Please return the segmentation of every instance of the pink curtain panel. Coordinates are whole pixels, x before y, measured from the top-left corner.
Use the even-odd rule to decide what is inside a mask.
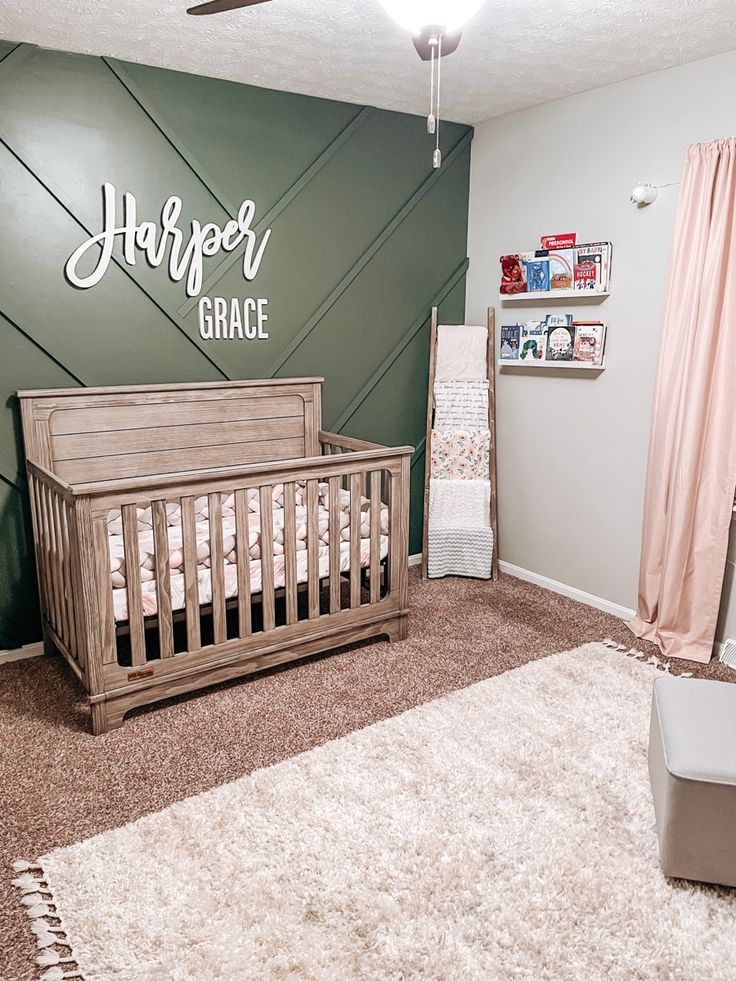
[[[628,624],[637,636],[656,642],[665,655],[705,662],[712,656],[736,485],[736,138],[688,147],[674,236],[673,258],[654,400],[646,487],[637,617]]]

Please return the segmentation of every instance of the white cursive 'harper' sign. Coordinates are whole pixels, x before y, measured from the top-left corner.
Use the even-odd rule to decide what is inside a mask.
[[[204,259],[215,255],[218,251],[231,252],[243,245],[243,276],[250,282],[257,276],[272,229],[265,230],[259,240],[252,226],[255,215],[255,203],[251,200],[243,201],[235,218],[228,221],[222,226],[212,222],[203,224],[194,218],[187,243],[177,223],[182,211],[182,199],[174,195],[166,199],[161,212],[160,231],[153,221],[137,221],[137,204],[135,196],[129,192],[123,193],[123,220],[119,227],[116,223],[116,188],[107,182],[103,186],[103,231],[84,242],[72,254],[65,264],[65,274],[71,284],[81,289],[88,289],[100,282],[109,267],[116,239],[121,238],[124,263],[132,266],[136,264],[136,251],[142,252],[149,266],[156,268],[163,263],[168,249],[168,270],[172,281],[179,282],[186,277],[186,292],[189,297],[198,296],[202,289]],[[246,324],[250,324],[248,302],[257,307],[258,325],[251,334],[237,325],[231,329],[230,318],[208,318],[205,304],[200,300],[200,334],[204,339],[234,337],[236,329],[239,337],[266,339],[268,335],[263,328],[267,317],[265,310],[266,300],[247,300],[244,309]],[[96,266],[86,276],[78,273],[79,263],[91,249],[97,256]]]

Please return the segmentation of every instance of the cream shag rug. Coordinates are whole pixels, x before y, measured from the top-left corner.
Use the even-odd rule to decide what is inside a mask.
[[[394,978],[581,979],[732,979],[736,977],[735,892],[666,881],[660,872],[645,753],[654,670],[596,643],[519,668],[79,844],[47,854],[25,876],[45,878],[58,908],[80,972],[86,979],[253,978],[375,979]],[[50,968],[49,977],[77,976],[72,962]],[[56,920],[35,918],[37,934]]]

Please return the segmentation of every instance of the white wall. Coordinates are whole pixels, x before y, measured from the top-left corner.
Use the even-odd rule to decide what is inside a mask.
[[[575,313],[577,320],[600,316],[608,324],[607,369],[600,375],[547,370],[504,369],[498,372],[499,526],[501,559],[628,608],[636,607],[642,508],[652,398],[663,315],[678,186],[662,189],[654,205],[639,211],[627,201],[631,188],[642,179],[658,184],[679,181],[687,144],[736,135],[736,52],[595,90],[477,126],[471,168],[468,305],[468,322],[481,322],[488,304],[496,305],[498,325],[545,315],[550,310]],[[608,240],[614,243],[611,296],[596,305],[541,306],[498,304],[499,255],[539,247],[539,235],[575,231],[582,242]]]

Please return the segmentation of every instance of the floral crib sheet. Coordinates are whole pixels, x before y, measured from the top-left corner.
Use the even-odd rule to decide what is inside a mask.
[[[121,512],[113,509],[108,515],[108,535],[114,616],[117,623],[128,619],[126,580],[127,574],[123,545]],[[143,613],[147,616],[157,613],[154,547],[151,508],[138,508],[139,575],[142,585]],[[167,504],[170,578],[173,610],[185,608],[181,512],[177,504]],[[200,604],[211,602],[211,584],[208,497],[195,499],[195,514]],[[221,498],[223,537],[225,591],[227,599],[236,596],[238,591],[234,496],[222,494]],[[262,587],[261,560],[260,496],[256,488],[247,491],[251,593],[260,592]],[[272,490],[273,549],[274,586],[281,589],[285,581],[283,484],[276,484]],[[297,557],[297,582],[307,582],[307,527],[306,484],[298,481],[295,486]],[[319,574],[322,579],[329,574],[329,484],[321,481],[318,487]],[[340,530],[340,572],[350,569],[350,492],[340,488],[339,516]],[[370,563],[370,500],[360,497],[361,567]],[[388,553],[389,514],[387,506],[382,503],[380,519],[380,554],[383,559]]]

